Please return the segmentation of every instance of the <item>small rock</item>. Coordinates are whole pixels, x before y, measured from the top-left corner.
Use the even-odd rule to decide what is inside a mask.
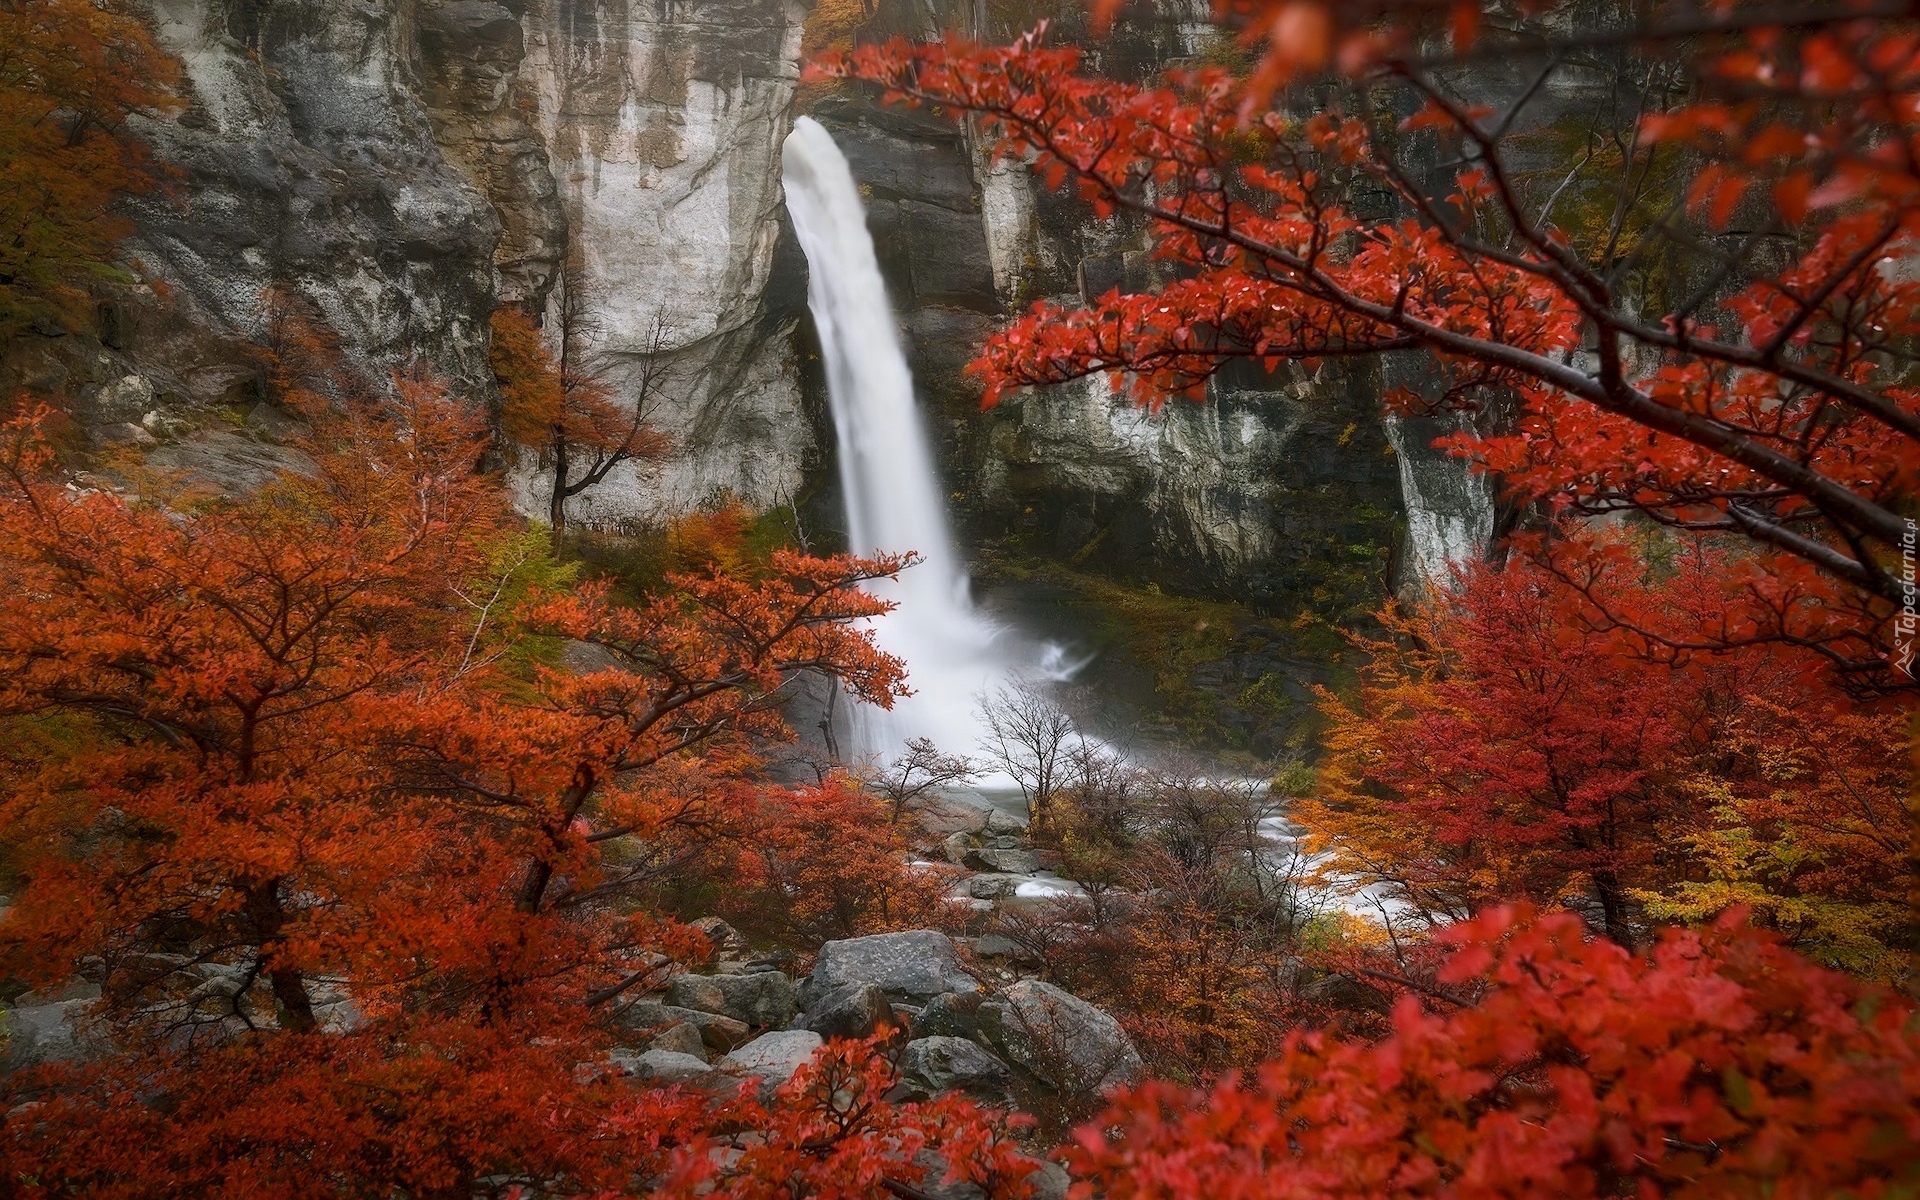
[[[819,1034],[811,1031],[774,1031],[766,1034],[738,1048],[722,1059],[719,1065],[759,1077],[773,1084],[784,1083],[822,1047],[823,1041]]]
[[[876,983],[889,997],[919,1002],[946,992],[966,992],[978,990],[978,983],[967,973],[949,936],[932,930],[916,930],[830,942],[821,947],[807,990],[808,997],[824,997],[829,991],[851,982]]]
[[[92,431],[95,442],[103,446],[126,445],[143,448],[159,445],[158,439],[140,425],[130,422],[118,422],[100,426]]]
[[[976,794],[968,792],[950,792],[929,798],[920,804],[916,815],[922,828],[933,834],[964,834],[981,832],[987,828],[993,809],[990,803]]]
[[[995,848],[982,848],[968,851],[964,858],[964,865],[980,870],[1030,876],[1040,869],[1039,857],[1032,850]]]
[[[867,1037],[883,1026],[892,1023],[893,1017],[884,991],[874,983],[852,982],[840,986],[825,994],[810,1010],[803,1022],[805,1028],[827,1038],[859,1039]]]
[[[972,1038],[979,1034],[980,1028],[978,1019],[981,997],[978,993],[950,993],[932,998],[912,1022],[913,1034],[918,1038],[941,1036]]]
[[[1071,1184],[1071,1176],[1059,1163],[1051,1161],[1041,1161],[1027,1179],[1030,1190],[1030,1200],[1066,1200]]]
[[[668,1051],[691,1056],[706,1060],[706,1045],[697,1026],[684,1022],[672,1026],[653,1037],[648,1044],[650,1049]]]
[[[651,1082],[668,1085],[701,1080],[713,1074],[714,1070],[702,1057],[663,1049],[650,1049],[637,1055],[627,1051],[616,1051],[610,1056],[615,1065],[628,1075]]]
[[[621,1022],[629,1028],[649,1031],[662,1029],[680,1023],[690,1023],[698,1029],[704,1043],[714,1051],[725,1052],[747,1040],[750,1030],[746,1023],[728,1016],[649,1001],[638,1001],[628,1006],[620,1015]]]
[[[101,1054],[108,1048],[83,1025],[91,1002],[82,998],[47,1003],[27,1003],[0,1011],[0,1032],[5,1032],[3,1066],[8,1069],[58,1062],[83,1061]]]
[[[958,1090],[982,1097],[997,1098],[1005,1096],[1012,1081],[1012,1071],[1004,1061],[967,1039],[953,1036],[931,1036],[910,1041],[902,1050],[899,1062],[900,1082],[906,1093],[915,1098],[926,1098]]]
[[[974,952],[981,957],[990,958],[1006,958],[1021,962],[1033,962],[1038,961],[1035,955],[1025,947],[1002,935],[996,934],[986,934],[975,940]]]
[[[949,862],[955,865],[964,865],[965,856],[971,848],[971,840],[965,832],[957,832],[947,836],[942,843],[943,852]]]
[[[719,1014],[762,1028],[784,1025],[792,1019],[797,1009],[795,986],[788,976],[779,971],[769,970],[746,974],[704,976],[685,974],[675,977],[668,987],[667,1002],[672,1005]]]
[[[266,440],[277,442],[291,441],[305,431],[306,427],[295,417],[276,405],[264,402],[254,404],[244,421],[247,428]]]
[[[971,897],[977,899],[994,899],[1012,894],[1017,888],[1023,876],[1000,873],[989,872],[975,875],[968,880],[968,892]]]
[[[745,939],[727,922],[716,915],[696,919],[689,923],[689,927],[701,932],[713,947],[716,955],[732,952],[742,953],[747,949]]]
[[[998,999],[980,1005],[980,1026],[987,1039],[1011,1059],[1055,1087],[1070,1093],[1091,1093],[1140,1080],[1145,1067],[1130,1038],[1109,1013],[1062,989],[1038,980],[1023,980],[1009,987]]]
[[[1027,819],[996,807],[989,816],[985,832],[990,834],[1017,833],[1025,831],[1029,824]]]

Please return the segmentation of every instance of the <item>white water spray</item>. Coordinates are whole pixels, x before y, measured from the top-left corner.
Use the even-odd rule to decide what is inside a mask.
[[[928,438],[914,403],[912,376],[904,358],[859,194],[845,158],[825,128],[802,116],[783,145],[783,176],[787,205],[809,265],[809,303],[821,342],[838,440],[839,466],[854,553],[915,551],[924,561],[873,590],[899,607],[874,623],[881,647],[905,660],[914,694],[889,712],[856,705],[850,749],[859,754],[890,755],[909,737],[926,737],[948,753],[972,753],[979,737],[976,698],[1017,673],[1011,632],[989,620],[970,603],[968,581],[950,535]],[[1029,675],[1062,677],[1042,660]]]

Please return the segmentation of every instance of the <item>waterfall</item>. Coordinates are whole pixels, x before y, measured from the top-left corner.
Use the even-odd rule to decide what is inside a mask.
[[[899,607],[874,623],[879,645],[906,662],[914,694],[888,711],[856,705],[850,749],[859,754],[890,755],[908,737],[927,737],[947,753],[972,753],[978,738],[977,697],[1014,673],[1015,650],[1006,631],[972,606],[967,576],[951,539],[930,443],[914,401],[913,384],[866,224],[864,208],[845,158],[826,129],[802,116],[783,145],[785,199],[809,266],[809,301],[825,360],[852,551],[858,554],[916,552],[923,561],[873,590]]]

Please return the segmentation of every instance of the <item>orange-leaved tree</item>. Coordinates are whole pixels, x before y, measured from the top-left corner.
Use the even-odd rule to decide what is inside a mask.
[[[34,326],[66,331],[83,327],[92,315],[88,284],[122,277],[114,265],[115,247],[131,226],[112,206],[123,195],[150,190],[158,175],[144,146],[127,128],[130,116],[163,113],[174,106],[179,67],[158,48],[141,17],[124,5],[90,0],[7,0],[0,4],[0,344]]]
[[[578,319],[571,311],[562,311],[561,354],[557,361],[548,349],[539,327],[520,309],[507,306],[492,315],[491,363],[502,390],[500,429],[506,441],[530,449],[550,475],[547,512],[554,537],[565,535],[567,501],[602,483],[622,462],[655,460],[668,452],[670,440],[647,422],[652,409],[659,405],[667,374],[660,353],[665,349],[666,329],[663,320],[655,319],[629,395],[623,398],[578,364],[571,323]]]
[[[1077,47],[1049,45],[1044,27],[1005,48],[895,42],[823,56],[814,74],[876,82],[892,97],[976,115],[1004,154],[1025,159],[1055,188],[1071,183],[1100,216],[1130,216],[1146,226],[1173,282],[1136,294],[1108,293],[1081,303],[1041,303],[990,340],[977,364],[990,402],[1010,388],[1107,372],[1131,374],[1150,395],[1192,394],[1229,361],[1281,364],[1419,350],[1432,364],[1425,385],[1394,397],[1403,410],[1511,408],[1493,435],[1462,434],[1457,448],[1502,475],[1521,500],[1584,513],[1633,512],[1674,527],[1732,534],[1757,550],[1713,582],[1728,619],[1680,644],[1787,640],[1821,653],[1861,689],[1910,688],[1909,648],[1894,632],[1910,500],[1920,482],[1920,400],[1906,369],[1920,325],[1920,286],[1897,266],[1920,229],[1920,28],[1906,3],[1855,0],[1808,6],[1594,6],[1539,0],[1508,7],[1464,0],[1237,0],[1216,6],[1221,22],[1255,53],[1252,68],[1203,67],[1137,86],[1098,78]],[[1512,88],[1476,81],[1476,66],[1498,60],[1520,79]],[[1567,154],[1541,153],[1549,133]]]
[[[645,907],[648,838],[687,820],[686,794],[744,786],[755,736],[778,735],[785,680],[800,669],[834,675],[864,700],[885,704],[901,689],[900,667],[851,622],[884,610],[858,586],[900,563],[778,554],[756,572],[686,575],[630,607],[596,584],[568,592],[507,515],[498,481],[474,473],[485,426],[427,382],[401,378],[386,401],[314,406],[301,468],[245,498],[192,502],[151,490],[142,499],[70,486],[38,437],[38,413],[8,424],[0,463],[0,676],[6,865],[15,902],[0,924],[5,971],[47,988],[78,979],[100,990],[87,1015],[103,1057],[94,1064],[16,1072],[7,1078],[0,1138],[11,1188],[41,1195],[447,1195],[534,1185],[616,1190],[653,1186],[685,1154],[696,1178],[718,1168],[709,1137],[751,1119],[781,1147],[781,1121],[825,1122],[793,1149],[824,1180],[916,1171],[909,1162],[923,1139],[989,1137],[971,1110],[893,1111],[865,1092],[856,1112],[712,1110],[709,1097],[656,1093],[610,1077],[605,1051],[619,1031],[614,1002],[707,951],[700,936]]]

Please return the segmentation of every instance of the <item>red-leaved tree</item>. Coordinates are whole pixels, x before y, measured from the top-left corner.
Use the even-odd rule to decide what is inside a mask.
[[[1312,1033],[1292,1035],[1271,1064],[1200,1091],[1149,1083],[1081,1130],[1073,1161],[1096,1194],[1115,1200],[1400,1197],[1868,1197],[1906,1195],[1920,1183],[1920,1031],[1911,1004],[1807,964],[1763,935],[1726,921],[1700,933],[1669,930],[1645,957],[1586,935],[1578,919],[1503,908],[1441,934],[1450,953],[1437,981],[1399,999],[1388,1036],[1374,1044]]]
[[[71,486],[39,437],[42,413],[8,423],[0,450],[0,821],[13,904],[0,922],[0,970],[47,990],[82,981],[100,990],[82,1021],[94,1062],[17,1071],[0,1082],[0,1158],[10,1190],[23,1195],[179,1196],[505,1195],[517,1188],[628,1192],[716,1183],[752,1194],[790,1176],[813,1179],[820,1194],[855,1194],[879,1177],[920,1180],[915,1153],[957,1139],[951,1163],[1010,1194],[1019,1176],[994,1124],[962,1104],[899,1109],[884,1102],[886,1068],[851,1050],[805,1074],[781,1103],[655,1090],[615,1076],[605,1053],[621,1033],[613,1002],[709,952],[703,938],[646,906],[650,840],[687,820],[687,797],[743,786],[755,737],[778,736],[785,681],[798,670],[830,674],[867,701],[885,704],[902,688],[901,669],[853,622],[885,610],[858,586],[900,563],[778,554],[753,571],[683,574],[638,603],[616,604],[604,585],[565,590],[528,533],[514,533],[498,482],[473,471],[486,432],[475,416],[425,382],[401,379],[385,403],[314,403],[303,465],[246,498],[199,501],[150,489],[141,499]]]

